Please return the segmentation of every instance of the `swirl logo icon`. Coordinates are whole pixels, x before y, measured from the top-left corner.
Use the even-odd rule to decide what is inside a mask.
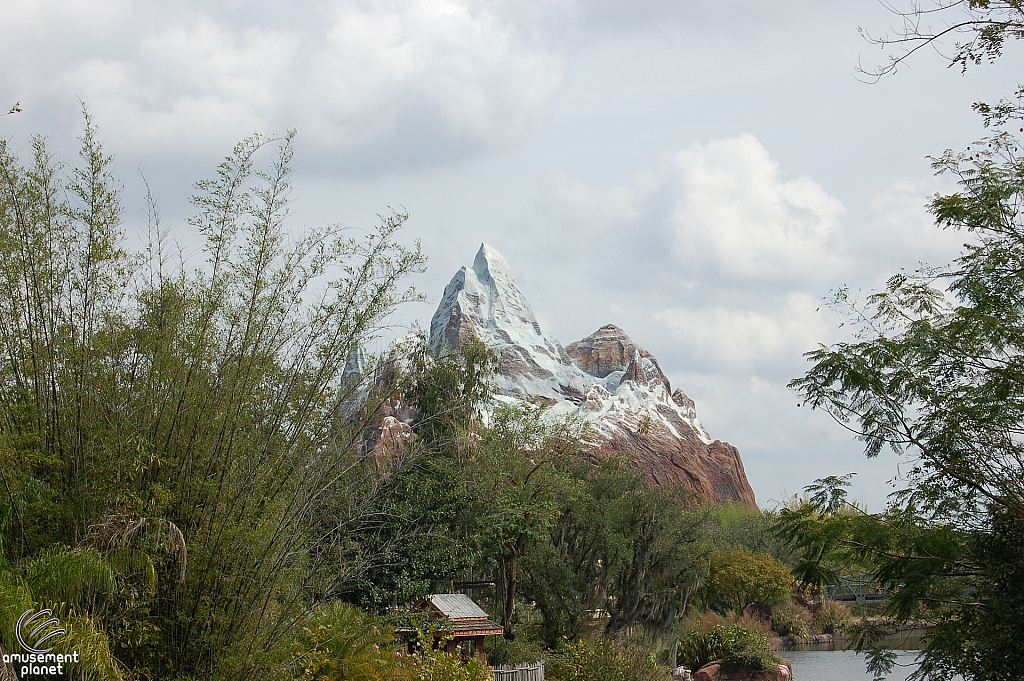
[[[44,654],[53,650],[53,646],[44,648],[45,643],[57,635],[66,635],[66,629],[60,626],[60,620],[55,617],[50,609],[39,610],[29,609],[23,613],[19,619],[15,628],[16,637],[18,642],[27,653]]]

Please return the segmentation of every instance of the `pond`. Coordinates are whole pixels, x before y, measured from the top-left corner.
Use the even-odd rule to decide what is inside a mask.
[[[866,671],[865,657],[852,650],[791,650],[782,652],[792,663],[794,681],[860,681],[869,680],[874,677]],[[887,681],[904,681],[917,667],[915,660],[918,651],[908,650],[897,651],[897,665],[887,677]]]
[[[842,636],[836,636],[835,642],[830,644],[801,644],[778,652],[792,661],[794,681],[865,681],[874,677],[866,671],[866,658],[855,651],[846,649],[853,644]],[[921,647],[920,636],[921,630],[912,630],[884,638],[881,643],[885,646],[896,649],[897,655],[896,666],[887,677],[887,681],[905,681],[910,674],[917,669],[916,657]]]

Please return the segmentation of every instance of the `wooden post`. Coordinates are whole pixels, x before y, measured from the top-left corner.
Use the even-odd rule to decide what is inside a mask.
[[[475,644],[476,654],[479,659],[486,664],[487,660],[484,650],[484,637],[478,637],[474,639]]]

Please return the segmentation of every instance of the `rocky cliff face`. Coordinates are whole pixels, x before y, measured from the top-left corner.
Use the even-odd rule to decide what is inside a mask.
[[[542,331],[528,302],[516,286],[508,264],[497,251],[484,243],[477,254],[472,268],[462,268],[451,280],[431,321],[429,342],[435,350],[454,347],[475,336],[498,353],[501,367],[495,389],[505,399],[542,398],[557,411],[580,413],[590,420],[601,439],[594,447],[630,456],[652,485],[683,484],[700,497],[718,502],[737,501],[752,507],[756,506],[737,448],[710,437],[697,418],[693,402],[680,389],[674,391],[655,358],[617,327],[609,324],[566,348]]]

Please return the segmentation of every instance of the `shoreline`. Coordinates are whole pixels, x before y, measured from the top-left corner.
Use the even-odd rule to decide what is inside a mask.
[[[832,634],[825,633],[801,637],[794,637],[790,636],[769,638],[769,646],[774,651],[792,650],[798,646],[828,646],[834,650],[838,639],[841,644],[847,644],[851,641],[843,632]],[[915,638],[922,632],[932,627],[931,623],[919,621],[905,623],[899,627],[887,629],[886,637],[894,637],[902,635]]]

